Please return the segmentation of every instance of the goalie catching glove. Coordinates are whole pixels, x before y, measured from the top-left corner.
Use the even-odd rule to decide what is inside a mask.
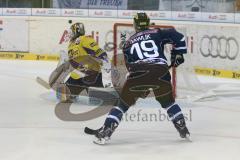
[[[176,67],[177,67],[181,64],[184,63],[184,59],[183,54],[172,54],[171,57],[171,66]]]

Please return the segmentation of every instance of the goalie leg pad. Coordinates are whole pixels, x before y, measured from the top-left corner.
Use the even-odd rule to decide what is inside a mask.
[[[61,102],[69,102],[67,101],[71,100],[71,96],[69,88],[64,84],[60,84],[57,89],[56,91],[56,95],[57,99]]]

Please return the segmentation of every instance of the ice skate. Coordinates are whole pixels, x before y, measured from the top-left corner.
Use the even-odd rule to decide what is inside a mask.
[[[190,134],[186,126],[185,120],[183,119],[181,119],[175,122],[174,123],[175,128],[176,128],[179,133],[181,138],[184,138],[190,140]]]
[[[96,144],[103,145],[110,141],[110,138],[114,131],[116,127],[115,128],[114,124],[110,127],[106,127],[104,126],[97,130],[97,132],[95,134],[95,139],[92,141]]]

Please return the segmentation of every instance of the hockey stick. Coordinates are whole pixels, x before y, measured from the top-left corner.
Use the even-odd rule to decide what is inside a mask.
[[[47,89],[51,89],[51,88],[48,82],[43,79],[40,77],[36,77],[36,79],[37,83],[41,85],[42,86]]]
[[[92,129],[88,127],[85,127],[84,132],[85,133],[89,135],[96,135],[98,131],[98,129]]]
[[[84,133],[90,135],[96,135],[99,129],[92,129],[88,127],[85,127],[84,129]],[[168,65],[168,70],[170,70],[172,68],[176,68],[172,65],[170,65],[169,67]]]
[[[51,73],[50,77],[50,81],[49,83],[40,77],[36,77],[36,79],[37,83],[41,85],[42,86],[47,89],[51,89],[51,85],[52,87],[53,85],[57,80],[62,73],[66,70],[64,67],[68,68],[67,67],[68,64],[69,66],[69,63],[64,63],[66,64],[63,64],[58,67]]]

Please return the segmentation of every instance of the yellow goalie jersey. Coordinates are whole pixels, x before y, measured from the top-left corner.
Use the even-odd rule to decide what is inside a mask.
[[[99,47],[99,46],[93,38],[89,36],[81,36],[72,41],[70,41],[70,43],[68,47],[68,54],[70,61],[71,65],[76,69],[95,70],[93,71],[101,72],[101,67],[102,63],[101,60],[103,55],[106,55],[106,52]]]

